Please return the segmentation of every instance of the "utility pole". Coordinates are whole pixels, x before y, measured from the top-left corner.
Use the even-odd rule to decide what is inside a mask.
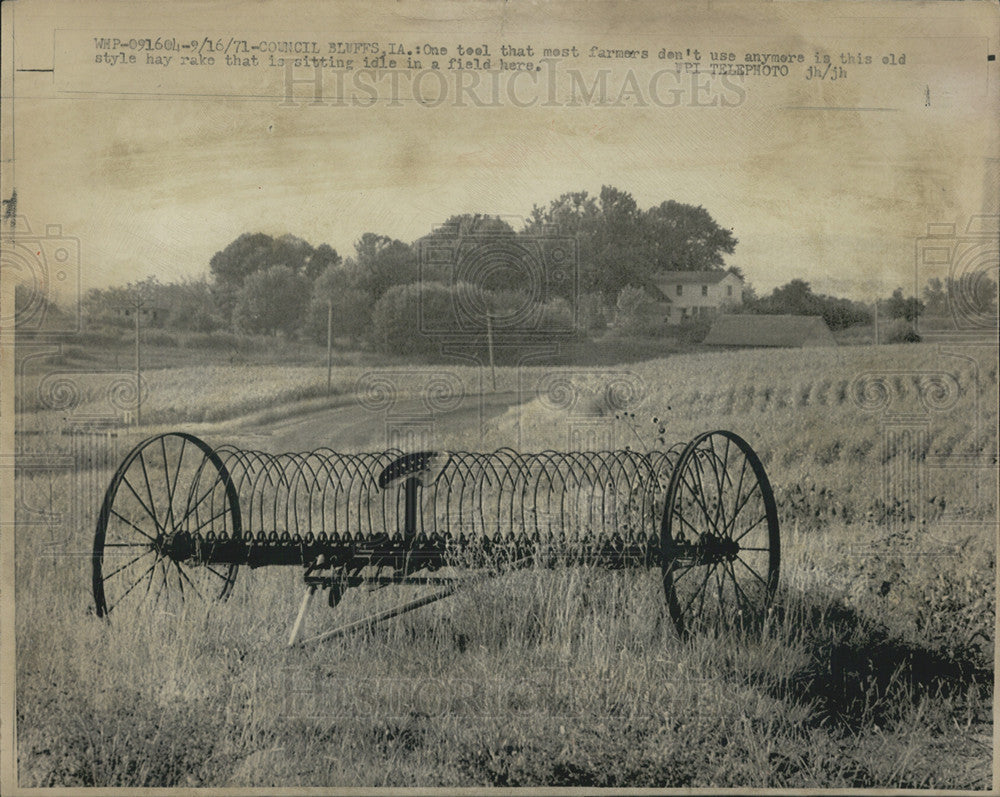
[[[492,377],[492,383],[493,391],[495,392],[497,388],[496,383],[496,377],[494,361],[493,335],[492,330],[492,317],[490,312],[486,312],[488,349],[490,365]]]
[[[331,391],[332,369],[332,331],[333,311],[332,300],[328,300],[327,333],[327,396]]]
[[[141,302],[137,302],[135,313],[135,368],[136,390],[136,425],[138,428],[141,424],[141,358],[140,335],[140,326]]]
[[[879,300],[876,296],[875,303],[874,322],[875,344],[879,346],[879,320],[878,316],[879,306]]]
[[[135,387],[136,397],[135,424],[138,428],[141,424],[141,348],[140,344],[141,324],[141,313],[148,308],[149,304],[142,295],[141,289],[137,287],[131,300],[126,303],[128,310],[134,313],[134,329]]]

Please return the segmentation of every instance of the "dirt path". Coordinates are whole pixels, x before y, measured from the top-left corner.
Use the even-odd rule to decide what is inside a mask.
[[[305,451],[323,447],[344,451],[382,450],[389,447],[412,448],[460,447],[475,449],[487,423],[521,402],[521,395],[515,391],[466,396],[456,407],[443,411],[430,411],[421,398],[400,399],[388,410],[370,409],[356,401],[271,423],[265,429],[258,424],[238,423],[225,435],[226,441],[242,448],[253,448],[272,452],[291,451]]]

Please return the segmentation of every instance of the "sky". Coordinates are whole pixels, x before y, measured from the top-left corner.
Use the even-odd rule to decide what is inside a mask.
[[[309,5],[254,3],[212,15],[202,3],[169,18],[150,4],[24,4],[18,9],[15,69],[53,66],[53,73],[14,72],[13,101],[4,113],[5,143],[15,158],[4,166],[4,198],[17,186],[19,211],[36,237],[52,224],[80,242],[81,287],[99,287],[153,275],[168,282],[206,274],[210,257],[243,232],[289,233],[350,255],[355,240],[369,230],[410,242],[455,213],[477,212],[522,217],[566,191],[597,193],[605,183],[630,192],[642,209],[669,199],[703,207],[740,242],[726,264],[739,266],[760,294],[795,277],[808,280],[817,291],[862,299],[914,282],[914,244],[932,222],[959,223],[995,204],[997,76],[978,17],[876,12],[864,5],[833,5],[826,15],[799,16],[784,8],[755,14],[735,5],[693,6],[684,18],[638,3],[627,18],[610,5],[524,4],[398,4],[379,15],[364,4]],[[230,32],[248,39],[398,40],[408,47],[420,42],[489,42],[494,58],[502,42],[649,47],[653,57],[640,63],[581,57],[552,68],[559,103],[520,108],[513,102],[546,96],[538,84],[505,76],[499,103],[457,106],[455,77],[447,75],[443,102],[413,103],[411,72],[396,95],[382,82],[374,107],[309,105],[310,85],[295,89],[304,97],[291,107],[281,101],[283,70],[195,69],[194,74],[93,64],[94,35],[139,30],[179,30]],[[653,100],[652,74],[674,63],[656,61],[656,50],[677,44],[710,50],[799,52],[830,54],[835,66],[843,53],[869,53],[875,67],[846,66],[841,82],[805,78],[808,61],[783,78],[662,78],[659,86],[677,89],[678,104]],[[567,101],[574,79],[592,80],[598,69],[605,69],[612,100],[629,84],[622,104]],[[907,65],[879,65],[889,52],[908,53]],[[420,85],[425,99],[439,92],[431,79]],[[326,81],[324,99],[337,92],[334,81]]]

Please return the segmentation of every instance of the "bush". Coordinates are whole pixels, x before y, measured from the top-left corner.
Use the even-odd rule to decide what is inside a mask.
[[[371,298],[368,293],[352,287],[342,286],[331,297],[333,307],[332,330],[334,337],[348,335],[353,341],[360,337],[370,326],[373,307]],[[310,302],[304,327],[306,335],[319,345],[325,345],[327,338],[329,301],[324,294],[317,289]]]
[[[913,328],[911,323],[902,319],[897,319],[888,325],[882,333],[881,338],[882,342],[887,344],[906,343],[916,343],[921,341],[921,337]]]
[[[280,331],[290,337],[294,336],[302,324],[305,308],[303,297],[308,296],[309,286],[306,278],[285,265],[276,265],[255,272],[247,277],[238,294],[233,316],[237,329],[242,332],[275,335]]]
[[[574,326],[572,306],[564,299],[557,297],[538,307],[532,307],[526,294],[509,291],[495,292],[481,290],[467,284],[448,285],[439,281],[392,286],[379,300],[372,313],[371,340],[373,347],[380,351],[401,354],[433,354],[439,350],[442,339],[447,338],[453,348],[456,341],[469,356],[487,358],[487,329],[485,316],[487,309],[494,314],[493,337],[498,361],[508,355],[516,357],[521,346],[551,341],[555,335],[562,339],[580,338],[580,331]],[[483,319],[470,318],[468,313],[483,312]],[[520,313],[528,301],[528,312],[523,317]]]
[[[600,294],[584,294],[579,297],[578,304],[578,329],[586,333],[597,334],[607,331],[609,320],[609,309]]]
[[[697,344],[702,343],[707,336],[712,326],[712,321],[707,318],[693,318],[683,320],[677,329],[677,338],[679,342],[686,344]]]
[[[618,331],[628,335],[651,336],[661,336],[667,334],[669,328],[657,303],[652,300],[644,289],[630,285],[622,289],[617,298],[615,310],[615,325]]]
[[[428,282],[393,286],[386,291],[376,304],[372,314],[371,337],[373,346],[381,352],[407,354],[432,353],[438,349],[438,343],[435,338],[421,333],[423,328],[438,333],[445,333],[458,330],[452,298],[452,288],[440,282]]]
[[[568,301],[561,297],[555,297],[543,305],[539,326],[539,332],[564,332],[578,329],[574,323],[573,310]]]

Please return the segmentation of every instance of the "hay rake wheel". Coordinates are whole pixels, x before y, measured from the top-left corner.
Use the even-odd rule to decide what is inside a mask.
[[[225,446],[215,449],[188,433],[161,434],[138,444],[125,458],[108,487],[99,515],[93,553],[93,591],[98,616],[106,617],[124,603],[173,593],[204,598],[228,596],[239,566],[303,566],[306,590],[288,644],[297,643],[313,594],[326,590],[330,607],[336,607],[347,589],[373,590],[388,586],[433,590],[311,639],[317,641],[367,628],[451,595],[461,587],[523,567],[594,566],[614,570],[659,569],[670,615],[681,637],[706,626],[750,626],[763,616],[776,590],[779,559],[777,516],[772,491],[759,458],[742,438],[728,431],[714,431],[660,452],[621,451],[520,453],[507,448],[491,452],[339,453],[326,449],[280,455]]]
[[[239,538],[242,529],[239,501],[226,467],[215,451],[193,434],[169,433],[152,437],[136,446],[122,462],[106,491],[97,522],[92,559],[92,584],[97,616],[104,617],[125,602],[151,596],[156,602],[167,592],[177,592],[182,599],[192,594],[202,598],[226,598],[231,593],[238,567],[235,563],[198,566],[186,552],[192,546],[196,535],[203,535],[210,545],[218,538]]]
[[[681,636],[706,627],[748,629],[760,622],[776,591],[780,561],[779,529],[773,492],[761,461],[746,441],[728,430],[701,433],[687,445],[672,474],[665,501],[661,529],[661,557],[664,589],[670,614]]]

